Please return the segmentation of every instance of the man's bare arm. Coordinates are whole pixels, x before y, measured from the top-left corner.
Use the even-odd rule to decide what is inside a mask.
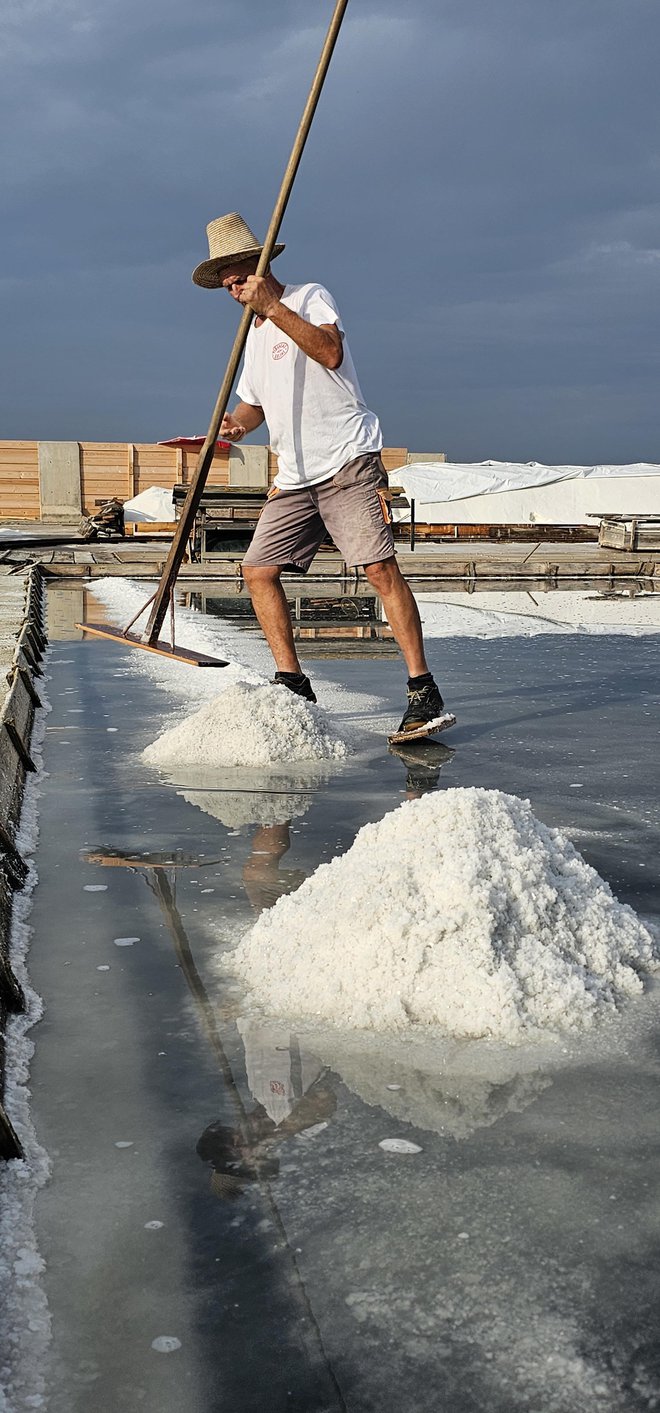
[[[232,413],[226,413],[220,428],[220,436],[232,442],[238,442],[247,434],[263,423],[264,419],[263,409],[259,406],[248,404],[240,401]]]
[[[343,347],[341,334],[336,324],[313,325],[282,303],[277,294],[277,288],[272,276],[258,277],[251,275],[245,281],[238,297],[242,304],[251,306],[259,317],[269,319],[281,330],[288,335],[305,354],[329,369],[338,369],[343,359]]]

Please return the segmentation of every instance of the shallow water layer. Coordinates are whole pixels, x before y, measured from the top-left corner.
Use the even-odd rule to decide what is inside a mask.
[[[46,1006],[32,1072],[37,1132],[52,1154],[54,1178],[37,1202],[38,1228],[53,1322],[49,1407],[53,1413],[115,1413],[121,1410],[351,1410],[355,1413],[492,1413],[648,1409],[660,1398],[660,1348],[656,1325],[660,1207],[657,1173],[660,1009],[655,992],[589,1040],[520,1048],[378,1040],[307,1026],[297,1032],[256,1015],[218,968],[218,956],[266,905],[352,841],[359,826],[424,790],[473,783],[527,796],[540,819],[562,826],[622,899],[658,921],[657,639],[565,637],[497,642],[453,639],[433,645],[433,666],[459,722],[441,751],[405,759],[387,752],[383,733],[402,711],[403,672],[392,660],[310,663],[321,702],[327,680],[382,699],[364,714],[357,754],[329,772],[159,777],[137,755],[167,722],[171,704],[162,687],[134,670],[131,650],[100,642],[53,644],[50,697],[31,971]],[[382,1148],[395,1138],[411,1151]]]

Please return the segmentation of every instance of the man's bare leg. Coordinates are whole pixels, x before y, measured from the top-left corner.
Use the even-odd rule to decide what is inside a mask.
[[[422,629],[419,611],[410,587],[402,575],[395,557],[380,562],[363,566],[366,576],[381,598],[389,624],[407,665],[409,677],[414,678],[429,672],[424,647]]]
[[[288,603],[281,582],[281,571],[279,567],[261,566],[244,566],[243,574],[257,618],[268,643],[278,672],[302,674],[302,670],[295,648],[292,623]]]

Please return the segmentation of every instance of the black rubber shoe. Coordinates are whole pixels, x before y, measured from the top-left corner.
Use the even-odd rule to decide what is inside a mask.
[[[398,728],[397,734],[402,733],[413,732],[428,723],[438,718],[442,715],[444,704],[440,691],[436,684],[432,683],[419,689],[408,689],[408,707]]]
[[[276,672],[275,676],[273,680],[274,684],[283,685],[297,695],[312,703],[316,703],[317,699],[312,687],[309,677],[303,674],[298,675],[289,673],[284,673]]]

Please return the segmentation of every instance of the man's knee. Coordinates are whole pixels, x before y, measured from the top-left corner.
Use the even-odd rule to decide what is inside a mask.
[[[385,560],[372,563],[364,566],[364,572],[371,585],[380,593],[388,593],[398,584],[402,577],[396,558],[393,556]]]
[[[276,584],[279,580],[282,572],[280,566],[265,566],[242,564],[242,573],[244,581],[249,591]]]

